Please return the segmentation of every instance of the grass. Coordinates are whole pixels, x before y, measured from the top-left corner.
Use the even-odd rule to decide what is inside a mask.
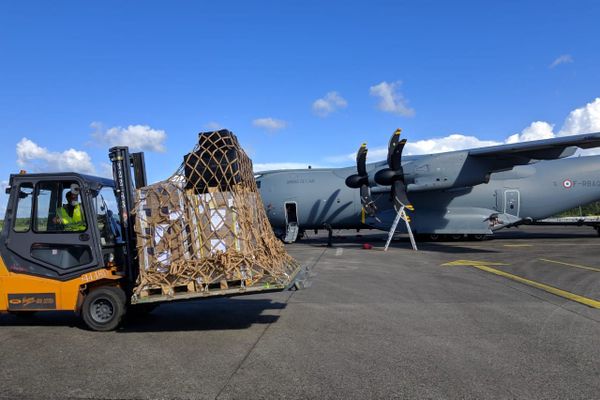
[[[596,216],[600,215],[600,201],[595,202],[591,203],[565,211],[554,216],[555,217],[568,217],[591,216]]]

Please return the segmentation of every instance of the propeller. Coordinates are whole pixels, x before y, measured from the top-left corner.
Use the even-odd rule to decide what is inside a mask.
[[[360,197],[363,208],[368,215],[372,217],[375,217],[376,208],[375,204],[371,197],[368,182],[368,174],[366,170],[366,158],[368,150],[365,143],[363,143],[358,150],[356,159],[357,165],[357,174],[354,174],[347,177],[345,181],[346,185],[351,188],[360,189]]]
[[[376,173],[374,178],[376,183],[385,186],[391,186],[391,195],[395,210],[398,212],[402,206],[410,210],[414,210],[407,196],[405,180],[404,179],[404,172],[401,164],[402,152],[407,140],[405,139],[400,140],[401,129],[397,129],[392,136],[389,142],[387,160],[388,168],[381,169]]]

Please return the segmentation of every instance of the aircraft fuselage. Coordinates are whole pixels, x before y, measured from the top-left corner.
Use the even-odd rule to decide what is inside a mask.
[[[460,182],[453,182],[454,186],[446,189],[411,191],[409,186],[408,197],[416,210],[409,212],[413,232],[419,234],[489,234],[494,230],[525,221],[543,219],[565,210],[600,199],[600,156],[590,156],[540,161],[515,167],[510,170],[491,174],[488,183],[461,186]],[[358,190],[346,187],[344,180],[356,171],[354,167],[347,168],[284,170],[259,173],[260,190],[272,227],[284,231],[290,219],[296,219],[300,229],[321,229],[327,224],[336,229],[355,229],[366,228],[389,229],[395,215],[390,199],[389,188],[370,183],[373,198],[378,208],[377,219],[363,214]],[[409,178],[412,167],[418,165],[419,156],[407,157],[403,164]],[[366,165],[370,175],[384,164],[380,162]]]

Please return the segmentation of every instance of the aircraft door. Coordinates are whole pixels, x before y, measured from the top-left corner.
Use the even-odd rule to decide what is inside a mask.
[[[504,213],[518,217],[520,209],[520,194],[519,190],[515,189],[508,189],[504,191]]]
[[[288,243],[292,243],[297,239],[299,229],[298,227],[297,202],[285,202],[284,206],[286,225],[286,233],[284,238],[284,242]]]
[[[297,203],[295,202],[287,202],[284,204],[285,208],[285,213],[286,225],[292,224],[296,224],[298,223],[297,212]]]

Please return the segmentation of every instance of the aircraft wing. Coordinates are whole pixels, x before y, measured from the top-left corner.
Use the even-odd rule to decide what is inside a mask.
[[[490,159],[497,160],[500,168],[526,163],[532,160],[548,160],[566,157],[573,155],[578,148],[587,149],[589,148],[600,147],[600,132],[586,134],[560,137],[548,139],[495,146],[473,149],[468,151],[469,156],[482,159]]]
[[[433,154],[418,159],[413,174],[413,182],[406,186],[409,192],[436,190],[447,190],[453,188],[469,187],[489,181],[490,173],[509,170],[516,166],[528,164],[533,160],[549,160],[567,157],[573,155],[578,148],[586,149],[600,146],[600,133],[587,134],[570,136],[534,141],[494,146],[461,151]]]

